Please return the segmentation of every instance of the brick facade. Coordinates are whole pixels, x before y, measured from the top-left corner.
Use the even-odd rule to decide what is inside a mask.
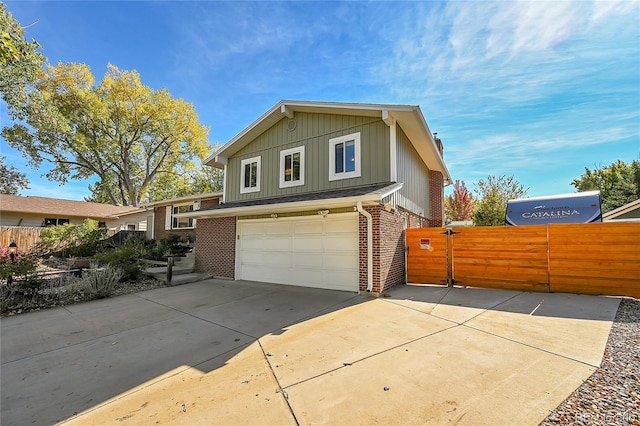
[[[444,226],[444,179],[442,173],[437,171],[430,171],[429,176],[430,210],[430,220],[429,227],[440,227]]]
[[[235,279],[236,217],[223,217],[219,218],[199,219],[197,223],[196,232],[196,237],[197,243],[194,250],[195,254],[195,270],[198,272],[208,273],[216,277],[230,278]]]
[[[381,205],[363,207],[372,215],[373,235],[373,284],[372,295],[378,295],[394,286],[405,282],[404,226],[405,222],[405,216],[396,210],[388,211]],[[359,218],[359,281],[360,291],[365,292],[367,288],[368,280],[367,233],[367,218],[360,213]]]
[[[165,239],[172,235],[176,235],[180,236],[181,241],[189,241],[194,242],[196,237],[196,229],[165,229],[165,223],[167,206],[154,207],[154,240],[160,240]],[[215,198],[211,199],[205,199],[201,200],[200,209],[207,209],[216,206],[219,202],[219,198]]]

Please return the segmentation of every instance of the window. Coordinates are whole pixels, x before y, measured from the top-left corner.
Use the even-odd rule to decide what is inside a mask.
[[[329,139],[329,181],[351,178],[361,177],[360,140],[360,132],[351,134],[335,138]]]
[[[304,159],[305,147],[303,146],[286,150],[280,151],[280,188],[304,185],[304,178],[305,172]]]
[[[241,179],[240,194],[258,192],[260,191],[260,175],[261,157],[255,157],[247,159],[241,161]]]
[[[186,205],[181,205],[173,206],[172,211],[172,229],[190,228],[194,228],[194,218],[184,218],[174,217],[175,214],[189,212],[194,210],[194,204],[188,204]]]
[[[196,219],[192,218],[176,217],[174,216],[177,214],[190,212],[195,210],[199,210],[200,206],[199,200],[194,202],[175,205],[166,206],[165,217],[165,230],[178,229],[193,229],[196,225]]]
[[[43,223],[42,225],[43,227],[47,227],[61,225],[70,223],[70,220],[68,219],[47,218],[45,218]]]
[[[134,224],[127,224],[126,227],[127,225],[127,230],[130,231],[135,231],[136,229],[136,225]]]

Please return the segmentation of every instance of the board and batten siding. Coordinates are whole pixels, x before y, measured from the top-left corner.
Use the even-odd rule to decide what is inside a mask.
[[[399,206],[403,208],[426,218],[430,218],[429,185],[429,170],[420,157],[406,135],[398,125],[397,128],[397,147],[396,154],[397,176],[398,182],[403,183],[403,187],[398,191],[385,198],[382,202],[388,203],[394,206]]]
[[[380,118],[314,113],[295,113],[296,128],[292,131],[288,130],[289,119],[285,117],[246,146],[228,160],[226,183],[226,202],[242,201],[254,199],[270,198],[388,182],[390,166],[390,129]],[[329,139],[357,132],[361,133],[361,176],[357,178],[329,181]],[[305,145],[305,185],[283,188],[279,188],[280,151]],[[240,194],[241,160],[261,156],[260,192]]]

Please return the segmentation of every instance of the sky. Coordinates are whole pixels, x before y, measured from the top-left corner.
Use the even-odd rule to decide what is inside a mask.
[[[316,101],[419,105],[429,126],[443,140],[445,161],[454,180],[464,180],[468,188],[488,176],[512,176],[528,189],[528,197],[576,192],[571,182],[586,171],[620,161],[640,160],[640,1],[375,1],[371,2],[295,1],[193,1],[6,1],[7,9],[27,30],[27,37],[37,39],[50,63],[73,62],[88,64],[99,82],[110,63],[122,69],[139,71],[143,83],[155,89],[167,88],[173,96],[193,103],[203,125],[210,126],[209,143],[226,143],[282,99]],[[97,180],[77,181],[61,186],[42,177],[48,169],[30,170],[25,159],[0,139],[0,149],[8,163],[27,173],[31,188],[20,194],[81,200],[90,194],[87,185]],[[0,102],[1,125],[11,125],[4,102]]]

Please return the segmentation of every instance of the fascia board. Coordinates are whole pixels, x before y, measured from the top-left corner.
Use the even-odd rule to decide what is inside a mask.
[[[175,198],[166,200],[162,200],[145,204],[143,204],[143,207],[153,207],[165,205],[169,205],[182,202],[195,201],[199,199],[222,198],[222,192],[213,192],[209,193],[198,194],[180,197]]]
[[[341,198],[282,203],[216,209],[210,210],[201,210],[176,214],[173,216],[183,218],[206,218],[264,214],[273,213],[280,213],[320,209],[325,209],[354,206],[360,201],[364,204],[371,203],[379,203],[382,199],[381,194],[372,194],[367,196],[345,197]]]

